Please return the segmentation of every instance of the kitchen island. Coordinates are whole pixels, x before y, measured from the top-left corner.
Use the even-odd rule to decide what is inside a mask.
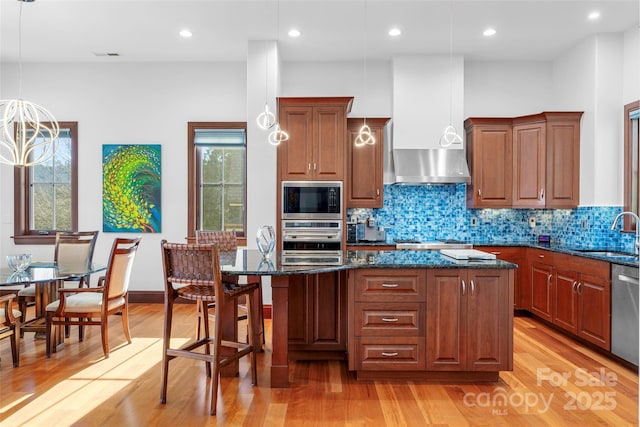
[[[512,369],[513,337],[513,264],[498,260],[454,260],[435,251],[346,251],[342,265],[283,266],[277,253],[272,255],[270,260],[264,260],[257,250],[239,250],[235,259],[222,260],[223,273],[230,274],[271,276],[272,298],[272,342],[271,387],[289,387],[289,287],[296,283],[295,277],[339,271],[347,280],[346,319],[339,320],[347,324],[347,358],[349,369],[357,372],[359,378],[397,378],[404,377],[445,380],[492,381],[498,378],[499,371]]]

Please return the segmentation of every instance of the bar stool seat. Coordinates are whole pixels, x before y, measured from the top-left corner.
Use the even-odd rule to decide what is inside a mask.
[[[257,283],[240,284],[222,282],[219,251],[215,244],[190,244],[172,243],[162,240],[163,263],[165,282],[165,299],[164,322],[162,380],[160,402],[166,404],[169,361],[177,357],[184,357],[204,361],[207,377],[211,377],[210,404],[210,415],[216,414],[220,369],[225,366],[245,356],[249,356],[252,384],[257,386],[256,348],[254,344],[252,309],[255,303],[255,293],[259,288]],[[208,304],[215,302],[215,331],[213,337],[209,334],[209,321],[203,324],[204,336],[177,348],[170,348],[173,306],[178,298],[195,301],[199,311],[206,319],[208,315]],[[227,320],[222,317],[226,304],[236,304],[239,297],[246,297],[248,342],[222,340],[223,323]],[[224,347],[236,350],[232,352],[221,353]],[[202,347],[204,352],[193,351]]]

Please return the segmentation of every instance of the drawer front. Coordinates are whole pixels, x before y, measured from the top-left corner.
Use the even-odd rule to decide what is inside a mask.
[[[391,337],[389,338],[359,338],[358,343],[359,353],[357,370],[412,371],[425,370],[425,342],[424,338],[404,338],[401,340],[395,340]]]
[[[401,336],[424,337],[426,329],[425,303],[355,303],[355,330],[356,336]]]
[[[361,270],[356,272],[355,280],[356,284],[356,298],[358,301],[389,302],[397,301],[410,302],[424,302],[426,294],[426,270],[422,269],[401,270],[374,269],[372,270]]]

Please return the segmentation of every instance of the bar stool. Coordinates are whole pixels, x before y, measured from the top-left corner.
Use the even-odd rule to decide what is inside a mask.
[[[237,276],[223,275],[223,281],[227,282],[242,283],[257,283],[259,288],[254,315],[258,316],[257,334],[261,342],[257,349],[258,351],[262,351],[263,347],[266,343],[264,320],[264,313],[262,293],[262,282],[260,276]],[[220,252],[236,252],[237,248],[237,239],[235,231],[201,230],[196,230],[196,243],[202,244],[207,243],[216,243]],[[199,337],[201,322],[205,321],[207,317],[201,316],[197,326],[198,336]],[[239,321],[247,319],[246,314],[242,314],[237,317]],[[244,304],[240,300],[239,309],[246,311]],[[215,308],[215,303],[209,304],[209,308]],[[208,315],[212,316],[213,312]]]
[[[211,388],[210,415],[216,414],[220,368],[248,355],[250,359],[250,368],[253,385],[257,385],[257,374],[252,312],[255,293],[258,288],[257,283],[240,284],[223,282],[220,266],[219,253],[216,244],[188,244],[172,243],[162,240],[163,263],[165,282],[165,298],[164,321],[162,377],[160,402],[166,403],[169,361],[177,357],[185,357],[204,361],[207,377],[211,377]],[[216,302],[215,319],[215,332],[212,338],[209,333],[209,322],[204,322],[204,336],[175,349],[170,347],[173,306],[177,298],[182,298],[195,301],[205,318],[208,314],[207,305]],[[236,304],[240,296],[246,296],[247,314],[248,343],[222,340],[223,318],[225,304]],[[222,354],[222,348],[231,348],[237,350],[228,354]],[[205,348],[204,353],[193,351],[201,347]],[[210,351],[213,343],[213,352]]]

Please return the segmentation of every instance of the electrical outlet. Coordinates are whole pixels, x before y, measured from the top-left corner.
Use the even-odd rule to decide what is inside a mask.
[[[530,217],[529,220],[529,225],[531,228],[535,228],[536,226],[536,218],[534,217]]]
[[[581,226],[582,230],[586,230],[587,228],[587,223],[586,219],[582,219],[581,224]]]
[[[478,221],[476,217],[471,217],[471,226],[476,227],[478,225]]]

